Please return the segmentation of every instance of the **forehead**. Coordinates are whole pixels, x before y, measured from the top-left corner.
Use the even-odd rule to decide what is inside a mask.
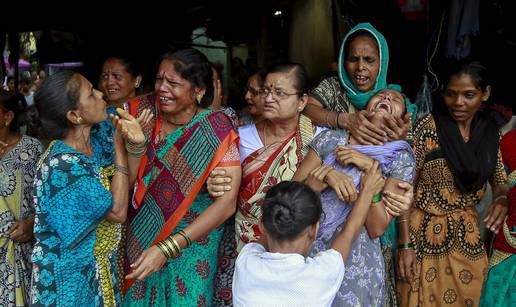
[[[105,70],[122,71],[127,72],[126,66],[118,59],[109,59],[104,63],[103,68],[104,72]]]
[[[479,89],[478,85],[476,83],[471,77],[469,74],[461,74],[457,75],[458,74],[451,76],[449,81],[447,85],[447,88],[452,88],[471,89]]]
[[[265,85],[269,87],[284,88],[293,87],[294,81],[293,77],[290,73],[282,72],[274,72],[276,73],[271,73],[267,74],[265,82]]]
[[[356,37],[351,41],[349,46],[350,52],[358,50],[373,52],[378,53],[378,46],[376,40],[370,37],[366,36],[360,36]]]
[[[77,79],[80,84],[80,90],[81,92],[85,91],[89,91],[88,92],[91,90],[92,86],[91,82],[90,82],[83,76],[79,74],[75,77]]]
[[[404,99],[403,95],[399,92],[395,90],[391,89],[385,89],[378,92],[377,95],[381,94],[386,95],[388,94],[396,98],[398,98],[402,101],[404,101]]]

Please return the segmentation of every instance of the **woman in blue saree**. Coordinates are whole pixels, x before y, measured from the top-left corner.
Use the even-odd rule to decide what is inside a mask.
[[[47,78],[35,94],[35,101],[45,132],[50,139],[54,139],[38,163],[35,180],[35,218],[34,235],[36,240],[32,256],[33,265],[32,286],[32,306],[115,306],[121,304],[116,273],[116,257],[120,234],[120,225],[127,216],[128,186],[127,152],[124,146],[124,140],[135,146],[145,144],[145,138],[137,121],[126,113],[122,112],[123,118],[112,117],[113,124],[117,127],[114,137],[106,115],[106,103],[102,98],[102,93],[94,89],[89,81],[79,74],[71,71],[61,71]],[[107,167],[114,167],[116,171],[110,183],[107,174]],[[98,125],[95,133],[90,133],[94,125]]]

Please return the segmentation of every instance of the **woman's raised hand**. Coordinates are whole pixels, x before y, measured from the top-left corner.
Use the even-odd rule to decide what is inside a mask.
[[[370,119],[374,114],[374,112],[370,112],[366,110],[363,110],[356,113],[350,113],[348,116],[348,129],[350,132],[357,140],[360,144],[369,145],[381,145],[387,141],[387,133],[373,124]]]
[[[372,165],[365,173],[362,177],[360,183],[360,189],[361,193],[366,191],[374,195],[378,193],[383,189],[385,182],[383,178],[382,174],[378,161],[374,160]]]
[[[110,114],[110,119],[113,124],[122,137],[127,141],[134,144],[141,144],[146,142],[146,138],[141,127],[146,125],[152,120],[153,116],[152,112],[148,109],[144,110],[136,120],[131,114],[120,108],[117,108],[118,115]]]
[[[406,139],[408,132],[412,115],[411,113],[406,113],[403,119],[398,118],[394,118],[391,114],[386,114],[385,118],[386,120],[387,126],[384,128],[387,133],[387,138],[388,136],[389,141],[402,140]]]

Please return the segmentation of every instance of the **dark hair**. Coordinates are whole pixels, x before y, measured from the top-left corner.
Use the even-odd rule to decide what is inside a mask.
[[[114,60],[118,61],[133,78],[135,78],[142,74],[142,69],[139,63],[134,59],[127,56],[125,56],[117,54],[118,55],[112,55],[107,58],[104,62],[105,63],[109,60]]]
[[[62,70],[46,78],[39,88],[35,91],[34,98],[35,104],[46,136],[50,139],[62,139],[65,135],[70,127],[70,123],[66,116],[68,111],[77,109],[80,97],[80,83],[79,74],[73,71],[66,70]]]
[[[20,110],[18,101],[17,97],[10,92],[0,88],[0,107],[4,108],[7,112],[12,111],[14,115],[13,119],[9,127],[11,131],[18,131],[18,117]]]
[[[318,194],[305,184],[294,181],[284,181],[270,188],[266,194],[262,206],[262,222],[268,234],[274,239],[280,241],[285,241],[295,239],[308,227],[315,224],[319,221],[322,211],[321,201]]]
[[[204,108],[208,107],[212,103],[214,94],[212,70],[210,62],[202,52],[192,48],[185,49],[179,50],[172,53],[169,52],[163,55],[161,60],[169,60],[174,62],[174,69],[181,77],[191,83],[193,87],[197,87],[205,90],[205,93],[199,105]]]
[[[262,67],[264,68],[258,68],[256,72],[252,75],[256,75],[258,78],[258,82],[260,87],[263,88],[264,86],[265,79],[268,72],[266,67]]]
[[[444,90],[453,76],[467,75],[470,76],[475,86],[479,88],[484,92],[490,83],[488,72],[485,66],[478,61],[469,60],[465,60],[455,60],[449,61],[444,65],[443,74],[443,90]]]
[[[347,57],[350,53],[349,49],[352,42],[358,38],[361,37],[369,38],[373,40],[378,50],[379,53],[381,51],[380,50],[377,39],[370,31],[363,29],[361,29],[356,31],[349,35],[345,42],[344,49],[346,56]]]
[[[305,68],[302,64],[296,63],[280,63],[278,64],[274,64],[268,68],[267,74],[274,73],[283,73],[292,74],[294,78],[294,82],[293,86],[298,93],[298,97],[301,98],[304,94],[308,93],[308,74]]]

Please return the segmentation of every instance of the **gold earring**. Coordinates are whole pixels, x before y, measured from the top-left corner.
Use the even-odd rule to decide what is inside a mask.
[[[77,124],[80,124],[78,125],[82,124],[82,117],[78,116],[80,117],[77,117],[76,122],[77,120]]]
[[[199,94],[197,94],[196,97],[197,104],[200,104],[203,97],[203,95]]]

